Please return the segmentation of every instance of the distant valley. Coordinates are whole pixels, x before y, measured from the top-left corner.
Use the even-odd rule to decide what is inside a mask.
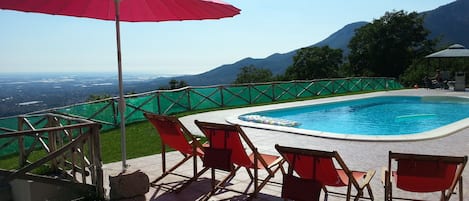
[[[85,102],[91,94],[103,96],[104,95],[116,95],[118,90],[117,83],[117,73],[22,73],[2,73],[0,76],[0,86],[2,93],[0,93],[0,117],[10,116],[32,112],[51,108],[64,106],[78,103]],[[124,84],[127,92],[143,92],[136,90],[136,84],[145,83],[158,77],[156,75],[128,73],[125,75]],[[153,86],[152,90],[158,89],[157,86]],[[152,87],[147,85],[148,90]]]

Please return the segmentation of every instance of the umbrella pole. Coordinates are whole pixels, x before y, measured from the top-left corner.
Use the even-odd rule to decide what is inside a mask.
[[[122,165],[122,170],[124,173],[127,168],[126,159],[126,144],[125,123],[125,101],[123,89],[122,63],[121,58],[121,54],[120,33],[119,12],[119,0],[115,0],[115,6],[116,12],[115,10],[116,16],[115,15],[116,28],[116,32],[117,50],[118,66],[119,96],[118,109],[119,109],[121,121],[120,120],[121,134],[121,145]]]

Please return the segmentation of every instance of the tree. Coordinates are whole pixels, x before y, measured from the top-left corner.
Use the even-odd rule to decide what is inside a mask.
[[[173,79],[169,81],[169,89],[175,89],[182,88],[188,86],[186,82],[183,80],[178,81],[178,80]]]
[[[111,97],[111,95],[107,94],[102,95],[92,94],[86,99],[86,102],[101,100],[106,99]]]
[[[175,89],[182,88],[188,86],[188,84],[183,80],[177,81],[179,80],[173,79],[172,79],[168,82],[169,86],[162,86],[158,88],[161,90]]]
[[[342,49],[333,49],[328,46],[321,47],[308,47],[299,49],[296,54],[293,58],[293,64],[287,68],[285,73],[285,77],[291,80],[308,80],[320,78],[325,78],[336,77],[338,74],[338,70],[342,62]]]
[[[429,73],[428,62],[424,61],[423,59],[419,60],[414,60],[414,63],[409,66],[399,78],[401,84],[405,85],[403,86],[411,87],[416,85],[420,86],[424,86],[425,85],[424,81],[425,78],[429,78]]]
[[[398,77],[412,64],[414,59],[420,58],[432,51],[437,41],[428,40],[427,37],[430,32],[423,27],[423,17],[415,12],[409,13],[402,11],[395,11],[393,12],[386,12],[384,16],[358,29],[355,35],[351,40],[348,46],[351,52],[348,57],[350,71],[353,76],[359,75],[372,76]]]
[[[236,80],[235,79],[234,84],[248,83],[252,83],[267,82],[272,81],[272,73],[269,69],[257,68],[253,65],[248,65],[250,66],[246,66],[242,67],[240,73],[238,73]]]

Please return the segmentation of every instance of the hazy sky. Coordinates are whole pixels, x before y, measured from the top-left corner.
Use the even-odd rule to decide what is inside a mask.
[[[455,0],[330,0],[326,1],[306,0],[283,1],[279,0],[225,0],[229,3],[241,9],[241,14],[231,18],[215,20],[147,23],[121,23],[121,35],[124,72],[148,72],[160,74],[194,74],[204,72],[224,64],[230,64],[247,57],[264,58],[274,53],[284,53],[319,42],[349,23],[360,21],[370,21],[382,17],[386,11],[400,10],[421,12],[431,10]],[[117,71],[115,24],[111,21],[103,21],[92,19],[47,15],[4,10],[0,10],[0,72],[110,72]]]

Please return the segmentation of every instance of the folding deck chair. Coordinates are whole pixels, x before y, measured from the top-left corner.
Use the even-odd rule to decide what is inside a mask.
[[[277,144],[274,146],[284,159],[288,162],[289,166],[288,173],[284,177],[284,183],[282,187],[282,197],[286,199],[305,200],[319,200],[319,196],[320,190],[314,182],[319,182],[320,186],[325,194],[324,198],[326,201],[329,193],[342,194],[340,193],[328,191],[327,186],[336,187],[347,187],[346,200],[350,200],[352,186],[356,189],[357,193],[354,200],[357,200],[361,197],[363,197],[363,191],[366,187],[370,198],[369,199],[374,200],[371,188],[369,184],[376,171],[374,170],[370,170],[366,172],[352,171],[348,168],[340,156],[336,151],[330,152],[281,146]],[[309,197],[298,197],[301,193],[297,191],[299,185],[305,185],[305,183],[311,187],[315,193],[309,192]],[[339,165],[341,169],[335,169],[334,161]],[[294,170],[298,177],[291,176]],[[289,182],[286,185],[285,181]]]
[[[463,190],[462,173],[467,162],[467,156],[461,157],[411,154],[399,153],[394,153],[390,151],[389,154],[388,168],[383,170],[383,180],[385,187],[385,199],[386,201],[394,199],[407,199],[405,198],[396,198],[393,194],[393,177],[394,179],[395,187],[405,191],[418,193],[441,192],[440,201],[448,201],[453,193],[457,184],[459,184],[459,200],[463,201]],[[397,170],[391,169],[393,161],[397,162]]]
[[[252,197],[256,197],[259,192],[275,174],[278,170],[282,168],[283,161],[281,157],[272,155],[259,153],[257,149],[244,132],[239,125],[232,125],[203,122],[196,120],[195,123],[209,140],[209,147],[205,148],[204,167],[210,167],[212,180],[212,191],[205,197],[207,199],[216,192],[217,189],[223,189],[226,182],[235,176],[235,173],[242,167],[246,168],[254,187],[254,191],[249,195]],[[231,172],[226,177],[216,184],[215,183],[215,169]],[[263,169],[267,171],[267,176],[263,179],[258,178],[258,169]],[[251,153],[248,154],[242,142],[246,144]],[[251,171],[253,168],[253,174]]]
[[[152,124],[156,129],[161,139],[162,145],[162,175],[150,183],[154,186],[159,181],[165,177],[170,174],[188,178],[189,180],[184,183],[178,190],[182,190],[185,186],[189,184],[196,179],[201,175],[209,169],[204,167],[199,173],[197,170],[197,157],[203,158],[204,154],[203,150],[203,146],[184,126],[176,117],[172,116],[166,116],[149,113],[144,113],[144,115]],[[166,148],[167,146],[179,152],[183,155],[183,159],[176,164],[172,167],[167,170],[166,167]],[[193,159],[193,176],[189,177],[185,175],[175,173],[174,170],[175,170],[182,165],[191,158]]]

